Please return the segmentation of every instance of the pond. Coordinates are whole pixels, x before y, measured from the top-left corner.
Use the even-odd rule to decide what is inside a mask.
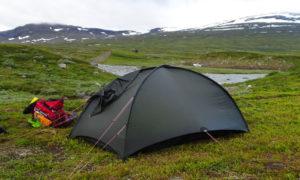
[[[212,79],[220,84],[231,84],[235,83],[242,82],[254,79],[261,78],[265,77],[267,74],[212,74],[208,73],[204,75]],[[136,70],[138,70],[138,68],[134,66],[116,66],[99,64],[98,63],[97,67],[102,70],[119,76],[122,76],[130,72],[132,72]]]

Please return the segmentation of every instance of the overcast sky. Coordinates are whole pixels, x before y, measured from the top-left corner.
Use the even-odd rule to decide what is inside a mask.
[[[276,12],[300,12],[300,0],[0,0],[0,31],[11,29],[18,26],[30,23],[39,23],[43,22],[67,24],[72,25],[77,25],[85,27],[94,27],[115,30],[134,30],[144,32],[152,28],[159,27],[169,27],[186,28],[199,27],[209,24],[246,16]]]

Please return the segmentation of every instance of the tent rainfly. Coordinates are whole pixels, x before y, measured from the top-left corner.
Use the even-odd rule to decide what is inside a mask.
[[[165,65],[158,67],[143,69],[130,73],[116,79],[91,97],[85,106],[78,120],[70,134],[69,138],[79,137],[83,138],[118,154],[120,158],[125,159],[129,156],[147,147],[176,138],[184,137],[187,135],[197,135],[206,131],[210,132],[231,131],[249,132],[247,125],[240,111],[235,102],[225,89],[209,78],[199,73],[186,69]]]

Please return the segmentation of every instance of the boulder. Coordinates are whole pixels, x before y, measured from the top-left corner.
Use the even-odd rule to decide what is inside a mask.
[[[63,69],[66,69],[67,67],[67,65],[63,63],[58,64],[59,67]]]
[[[94,84],[99,87],[100,88],[101,88],[101,84],[97,82]]]
[[[194,63],[193,66],[196,67],[202,67],[202,65],[198,63]]]
[[[131,50],[133,53],[138,53],[138,50],[134,48]]]

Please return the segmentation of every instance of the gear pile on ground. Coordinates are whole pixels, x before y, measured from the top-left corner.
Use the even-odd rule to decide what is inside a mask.
[[[34,127],[49,126],[57,128],[60,127],[65,127],[69,125],[77,116],[76,113],[71,114],[67,113],[63,110],[64,102],[63,98],[59,99],[51,99],[47,100],[39,99],[35,97],[27,107],[25,108],[23,113],[26,114],[32,113],[32,118],[27,121]]]

